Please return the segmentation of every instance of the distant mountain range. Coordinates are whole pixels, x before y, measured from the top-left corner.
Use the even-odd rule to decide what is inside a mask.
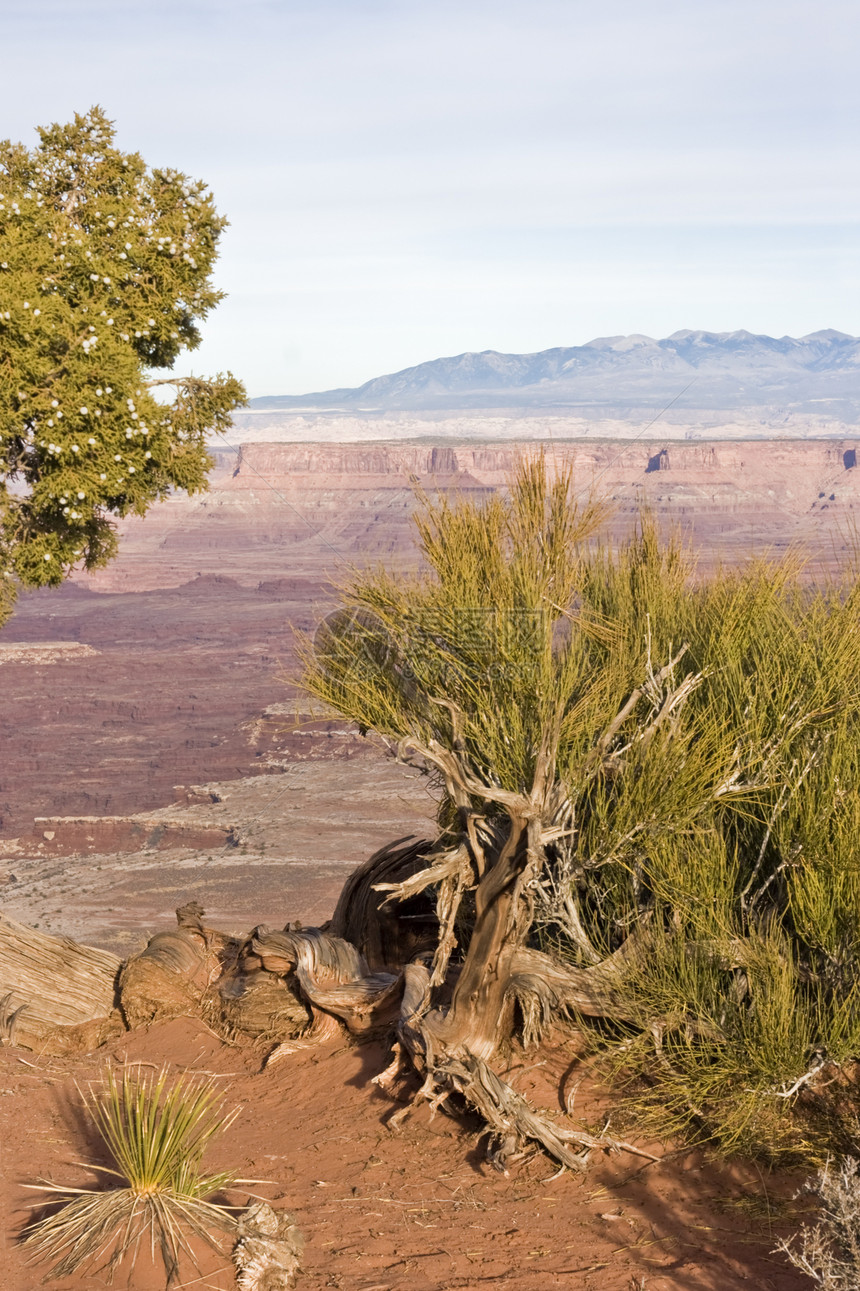
[[[598,338],[580,346],[555,348],[531,354],[506,354],[490,350],[437,359],[368,381],[357,388],[344,388],[298,396],[272,396],[251,400],[252,411],[342,410],[353,413],[400,411],[432,412],[459,409],[531,409],[575,415],[626,416],[635,411],[658,411],[671,401],[675,410],[782,409],[794,413],[819,414],[849,422],[860,421],[860,338],[827,328],[799,338],[756,335],[746,331],[716,332],[683,330],[659,341],[644,335]]]

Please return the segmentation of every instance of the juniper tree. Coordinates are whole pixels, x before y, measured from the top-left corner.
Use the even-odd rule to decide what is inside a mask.
[[[225,222],[204,183],[171,169],[151,169],[137,153],[124,153],[116,147],[114,126],[97,106],[69,123],[40,129],[35,149],[7,141],[0,143],[0,624],[11,611],[16,586],[58,585],[76,565],[92,570],[108,561],[117,549],[113,520],[132,512],[140,514],[174,488],[191,493],[204,488],[211,460],[205,446],[205,432],[228,425],[230,411],[244,401],[244,389],[230,373],[207,380],[170,373],[179,354],[200,344],[198,324],[222,298],[210,279]]]

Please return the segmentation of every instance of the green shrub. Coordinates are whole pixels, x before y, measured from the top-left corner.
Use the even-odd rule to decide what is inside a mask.
[[[520,464],[507,495],[425,501],[418,525],[424,571],[411,578],[373,571],[356,574],[343,589],[343,608],[305,650],[306,688],[366,730],[375,730],[430,775],[439,793],[440,855],[467,854],[471,877],[444,897],[456,912],[455,934],[435,961],[445,967],[449,952],[467,962],[474,915],[469,899],[512,835],[513,801],[530,821],[504,947],[530,944],[607,981],[605,1015],[581,1020],[603,1048],[614,1080],[624,1080],[638,1118],[663,1133],[689,1129],[729,1150],[819,1160],[840,1146],[840,1106],[860,1052],[860,592],[851,551],[842,577],[814,583],[795,553],[700,577],[692,551],[644,514],[621,546],[599,538],[605,508],[576,503],[571,477],[540,458]]]

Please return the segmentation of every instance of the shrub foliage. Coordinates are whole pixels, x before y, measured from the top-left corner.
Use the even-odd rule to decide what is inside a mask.
[[[506,496],[424,500],[418,524],[424,567],[415,577],[394,577],[381,570],[355,574],[343,588],[343,606],[305,647],[305,683],[311,692],[418,764],[435,780],[439,799],[440,848],[466,847],[476,867],[455,896],[450,954],[468,960],[480,872],[475,849],[502,850],[511,830],[510,802],[530,802],[536,815],[507,936],[581,969],[611,964],[616,974],[601,1017],[585,1019],[616,1080],[629,1079],[635,1114],[662,1132],[693,1128],[730,1150],[815,1156],[840,1137],[839,1107],[860,1049],[860,856],[860,654],[860,590],[853,575],[812,585],[794,555],[698,577],[694,556],[677,536],[663,537],[646,514],[621,546],[601,539],[606,508],[574,500],[571,477],[540,458],[521,465]],[[537,806],[535,782],[548,777]]]
[[[167,376],[155,381],[151,371],[171,368],[180,353],[200,344],[198,324],[222,298],[210,280],[224,221],[205,185],[171,169],[150,169],[137,153],[122,153],[115,145],[115,127],[96,107],[69,123],[40,129],[37,148],[0,141],[0,580],[0,623],[10,609],[14,586],[57,585],[76,564],[96,568],[115,554],[112,517],[143,511],[175,487],[192,493],[204,487],[211,460],[203,442],[207,429],[227,426],[231,410],[245,400],[242,385],[228,373],[210,380]],[[173,387],[172,403],[154,397],[157,385]]]

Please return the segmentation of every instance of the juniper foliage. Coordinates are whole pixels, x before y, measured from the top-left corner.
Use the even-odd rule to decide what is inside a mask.
[[[150,169],[139,154],[119,151],[112,122],[97,107],[67,123],[40,129],[36,148],[0,141],[0,624],[11,610],[16,586],[58,585],[77,564],[90,569],[104,564],[115,552],[114,518],[144,511],[174,488],[192,493],[204,488],[211,460],[205,446],[206,431],[226,428],[231,410],[245,401],[243,386],[229,373],[208,380],[154,373],[172,368],[179,354],[200,344],[199,324],[222,298],[210,279],[224,225],[206,185],[172,169]],[[158,386],[172,386],[172,402],[155,397]]]

